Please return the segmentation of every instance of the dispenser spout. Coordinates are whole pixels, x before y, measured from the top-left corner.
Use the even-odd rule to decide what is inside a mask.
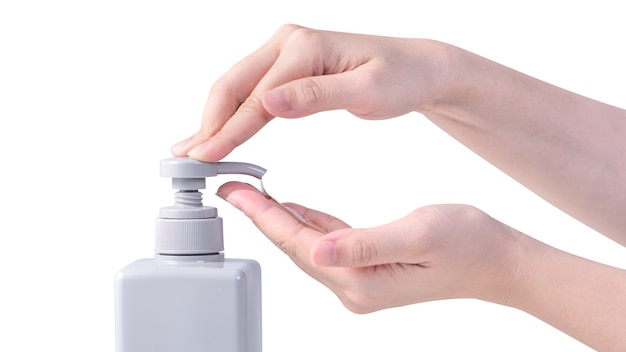
[[[172,188],[183,190],[195,190],[205,188],[205,178],[217,176],[219,174],[238,174],[249,175],[259,179],[265,174],[266,170],[260,166],[248,163],[240,162],[204,162],[195,160],[185,157],[175,157],[162,160],[160,166],[160,176],[172,179]]]
[[[257,165],[241,162],[217,162],[217,174],[238,174],[249,175],[259,179],[266,173],[266,169],[263,168]]]

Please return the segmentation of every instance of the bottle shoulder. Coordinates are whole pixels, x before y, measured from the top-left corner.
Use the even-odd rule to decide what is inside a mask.
[[[250,259],[227,258],[219,261],[168,261],[160,259],[150,258],[144,258],[131,263],[119,271],[116,276],[116,280],[121,280],[139,277],[166,276],[195,276],[228,277],[246,275],[259,275],[261,271],[260,265],[257,261]]]

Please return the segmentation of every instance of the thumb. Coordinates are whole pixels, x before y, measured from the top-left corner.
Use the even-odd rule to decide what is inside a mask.
[[[392,230],[393,226],[384,226],[370,229],[344,229],[332,232],[318,239],[311,249],[311,259],[314,264],[320,266],[353,267],[361,267],[392,263],[416,263],[419,255],[419,246],[410,243],[409,236],[400,232]]]
[[[273,89],[264,93],[262,97],[263,106],[271,115],[289,118],[293,118],[302,117],[323,111],[342,109],[349,109],[353,106],[359,106],[359,99],[363,99],[358,84],[350,83],[353,72],[345,72],[340,74],[308,77],[295,80]]]

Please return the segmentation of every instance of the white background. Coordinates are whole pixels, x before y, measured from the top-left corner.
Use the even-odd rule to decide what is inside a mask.
[[[169,156],[169,146],[195,132],[210,85],[229,67],[266,41],[282,23],[295,23],[316,28],[394,36],[425,37],[449,42],[564,88],[625,108],[626,52],[624,45],[626,26],[619,2],[529,1],[508,4],[496,1],[300,1],[273,0],[265,1],[5,1],[0,4],[0,210],[0,351],[114,351],[113,278],[117,270],[136,259],[152,256],[152,229],[159,208],[173,202],[169,182],[158,176],[158,161]],[[226,159],[256,163],[267,168],[266,187],[279,200],[296,202],[329,212],[358,227],[379,225],[401,217],[418,206],[434,203],[453,202],[474,204],[495,217],[551,245],[591,259],[626,269],[626,250],[566,216],[464,148],[417,113],[382,122],[362,121],[340,110],[298,120],[276,120]],[[212,193],[228,176],[209,181],[204,203],[217,205],[225,220],[227,256],[258,259],[264,270],[264,351],[588,351],[587,347],[533,317],[513,309],[471,300],[431,302],[364,315],[350,314],[327,289],[301,272],[244,217]]]

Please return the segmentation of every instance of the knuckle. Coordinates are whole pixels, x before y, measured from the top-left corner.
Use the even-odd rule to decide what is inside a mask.
[[[204,120],[201,126],[196,134],[195,140],[200,143],[203,142],[207,141],[211,136],[215,134],[215,129],[212,124],[208,123],[205,123]]]
[[[241,115],[246,115],[257,116],[262,118],[267,121],[271,120],[273,116],[267,112],[264,108],[260,98],[256,97],[258,96],[250,95],[246,100],[241,103],[237,109],[237,113]]]
[[[282,25],[275,31],[274,36],[280,38],[285,38],[290,36],[290,35],[303,27],[293,24],[288,23]]]
[[[314,57],[317,58],[320,52],[324,52],[323,48],[328,46],[327,36],[321,31],[316,30],[304,27],[297,27],[288,27],[283,31],[276,35],[278,35],[280,39],[281,47],[286,50],[290,50],[295,53],[306,53],[310,59]],[[311,48],[316,48],[316,50],[311,50]]]
[[[281,233],[280,228],[269,226],[265,219],[271,216],[267,215],[273,210],[270,205],[252,212],[246,212],[244,208],[244,214],[249,217],[255,226],[261,230],[273,244],[292,259],[297,259],[297,244],[294,239],[297,237],[297,233],[289,234]]]
[[[295,49],[302,49],[316,47],[311,45],[321,44],[322,38],[323,37],[320,31],[292,24],[284,24],[274,34],[273,38],[279,43],[279,46],[283,48],[288,47],[292,47]]]
[[[305,103],[308,105],[314,105],[324,99],[325,94],[323,89],[314,79],[308,78],[303,80],[301,86],[300,85],[301,95]]]
[[[299,264],[303,262],[298,250],[296,241],[291,238],[287,237],[280,237],[272,236],[271,234],[267,234],[267,236],[272,242],[275,246],[291,259],[294,263]],[[252,218],[253,223],[258,227],[260,227],[259,222]]]
[[[352,257],[353,261],[356,265],[365,266],[371,263],[376,256],[377,252],[376,247],[362,239],[357,238],[352,246]]]
[[[297,43],[305,47],[310,47],[310,45],[321,44],[322,36],[321,32],[311,29],[303,27],[299,27],[290,34],[290,39],[293,43]]]
[[[277,247],[291,259],[295,263],[299,265],[303,264],[308,262],[308,259],[304,253],[302,248],[299,244],[298,238],[300,235],[300,231],[286,235],[280,236],[273,236],[271,240],[275,245]]]
[[[227,150],[232,150],[241,145],[242,141],[232,135],[227,134],[220,130],[212,136],[212,141],[219,145],[223,148]]]
[[[277,247],[284,253],[291,258],[296,259],[296,252],[294,247],[291,242],[291,241],[284,239],[279,239],[274,242]]]
[[[209,94],[212,95],[231,95],[234,90],[233,80],[226,74],[216,80],[211,87]]]

